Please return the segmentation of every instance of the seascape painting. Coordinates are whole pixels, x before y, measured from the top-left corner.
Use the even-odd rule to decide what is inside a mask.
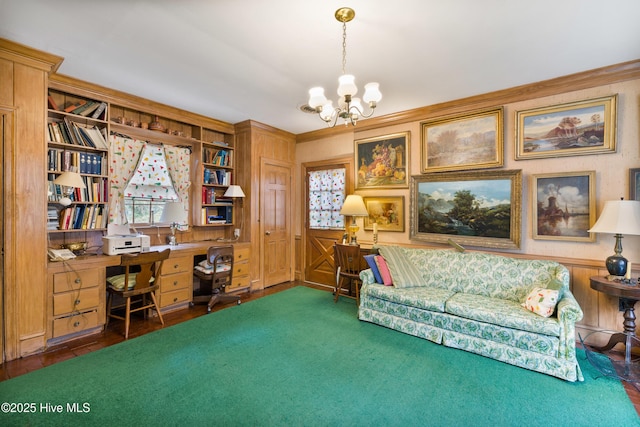
[[[533,176],[533,187],[535,204],[534,208],[533,239],[584,241],[593,241],[595,237],[588,231],[594,223],[595,203],[594,189],[595,171],[575,172],[557,174],[542,174]]]
[[[435,180],[423,177],[412,177],[412,237],[428,241],[445,242],[451,237],[456,243],[492,247],[516,247],[519,243],[519,228],[521,180],[520,171],[501,171],[497,172],[486,172],[442,174],[433,175]]]
[[[520,112],[517,115],[517,126],[516,159],[577,155],[615,152],[615,96],[606,98]]]

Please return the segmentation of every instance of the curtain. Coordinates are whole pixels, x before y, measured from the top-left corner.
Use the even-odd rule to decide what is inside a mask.
[[[310,228],[321,229],[344,228],[344,218],[339,212],[344,202],[346,185],[345,178],[346,170],[342,168],[309,172],[309,222]]]
[[[126,224],[126,219],[124,205],[125,189],[135,172],[143,150],[146,146],[159,147],[163,146],[150,144],[144,141],[112,134],[109,141],[110,145],[109,188],[109,223],[118,224]],[[190,164],[190,149],[172,146],[164,146],[166,161],[169,176],[168,180],[172,181],[175,192],[185,211],[188,212],[189,208]]]

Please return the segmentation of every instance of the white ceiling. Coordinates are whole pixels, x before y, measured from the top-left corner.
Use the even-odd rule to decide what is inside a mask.
[[[0,0],[0,36],[65,58],[60,73],[232,123],[253,119],[297,134],[327,127],[315,115],[302,113],[298,108],[306,103],[310,86],[322,85],[333,99],[341,71],[342,27],[333,14],[341,6],[354,8],[357,17],[347,25],[347,72],[354,74],[361,91],[365,82],[378,81],[383,95],[376,116],[402,111],[543,80],[640,58],[640,1],[636,0],[371,0],[100,0]]]

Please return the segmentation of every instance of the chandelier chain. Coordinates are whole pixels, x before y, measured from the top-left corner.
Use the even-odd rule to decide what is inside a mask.
[[[343,21],[343,37],[342,50],[343,48],[342,57],[342,72],[343,76],[345,74],[346,66],[346,36],[347,38],[346,29],[346,23],[347,22]]]

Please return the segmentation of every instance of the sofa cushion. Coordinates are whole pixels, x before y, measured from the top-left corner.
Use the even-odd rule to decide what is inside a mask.
[[[377,265],[383,284],[389,286],[393,284],[392,276],[391,275],[387,264],[384,258],[379,255],[375,255],[375,261]]]
[[[400,289],[393,287],[388,287],[381,285],[371,284],[366,287],[366,295],[383,300],[427,310],[445,312],[445,303],[454,293],[450,291],[441,289],[433,288],[416,287]]]
[[[465,318],[530,332],[559,337],[560,333],[560,325],[556,317],[545,318],[525,309],[518,303],[486,296],[462,293],[457,293],[447,300],[445,308],[445,312]]]
[[[422,275],[410,261],[409,261],[403,248],[395,246],[384,246],[379,248],[379,252],[386,260],[395,288],[407,288],[412,287],[425,286],[424,280]]]
[[[365,255],[364,258],[371,269],[373,274],[376,281],[376,283],[382,284],[384,282],[383,281],[376,263],[375,260],[375,256],[377,255],[371,254],[367,255]]]
[[[559,290],[535,287],[527,297],[522,305],[526,309],[544,317],[550,317],[553,313],[556,307],[558,300]]]

